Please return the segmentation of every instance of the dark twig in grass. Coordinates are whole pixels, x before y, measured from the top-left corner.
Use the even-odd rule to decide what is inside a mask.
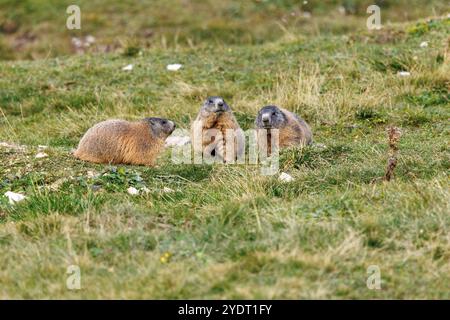
[[[389,127],[387,130],[388,134],[389,154],[385,175],[382,177],[377,177],[372,179],[371,183],[375,183],[381,181],[390,181],[394,174],[394,170],[397,164],[398,152],[399,148],[398,144],[400,139],[401,133],[400,129],[396,127]]]
[[[385,174],[383,178],[384,181],[389,181],[391,180],[393,176],[394,170],[397,164],[398,150],[398,144],[400,139],[401,133],[400,129],[396,127],[390,127],[388,130],[389,153],[389,157],[387,165]]]

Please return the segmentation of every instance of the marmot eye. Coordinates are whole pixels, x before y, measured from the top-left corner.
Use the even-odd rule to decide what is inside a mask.
[[[210,104],[213,104],[215,102],[212,100],[208,100],[209,105]]]

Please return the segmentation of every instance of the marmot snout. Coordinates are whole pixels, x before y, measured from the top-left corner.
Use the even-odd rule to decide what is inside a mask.
[[[271,129],[278,129],[279,146],[280,148],[298,145],[304,145],[312,143],[312,132],[308,124],[294,113],[282,108],[275,106],[264,106],[258,113],[255,123],[257,129],[267,129],[267,136],[262,136],[258,135],[258,140],[270,138]],[[268,140],[269,149],[269,153],[271,152],[270,147],[270,143]]]
[[[211,154],[211,156],[216,157],[225,162],[232,162],[243,155],[245,139],[243,132],[236,120],[231,109],[222,97],[211,96],[207,98],[200,110],[198,115],[191,128],[194,152],[203,154],[204,151]],[[227,155],[227,150],[230,151]]]
[[[175,129],[175,123],[167,119],[155,118],[146,118],[140,121],[132,122],[121,120],[108,120],[95,125],[87,131],[81,140],[77,149],[73,155],[79,159],[96,163],[127,164],[154,166],[157,155],[164,149],[164,141]]]

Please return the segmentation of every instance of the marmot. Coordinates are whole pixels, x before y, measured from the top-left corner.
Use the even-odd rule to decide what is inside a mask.
[[[209,154],[212,158],[216,156],[218,160],[225,162],[233,162],[237,159],[242,161],[241,157],[244,155],[245,141],[245,137],[243,132],[236,120],[231,109],[222,97],[208,97],[202,106],[198,115],[191,128],[193,149],[195,154]]]
[[[157,155],[163,150],[165,140],[175,129],[175,123],[166,119],[156,118],[146,118],[140,121],[132,122],[121,120],[109,120],[101,122],[95,125],[87,131],[81,140],[77,149],[74,153],[74,156],[79,159],[96,163],[126,164],[154,166]]]
[[[264,129],[268,131],[258,132],[258,143],[261,145],[267,145],[269,155],[271,152],[271,129],[278,129],[279,148],[281,148],[298,145],[306,145],[312,143],[312,132],[308,124],[302,119],[295,114],[285,109],[270,105],[262,108],[258,113],[255,123],[257,129]],[[265,142],[264,139],[268,139]]]

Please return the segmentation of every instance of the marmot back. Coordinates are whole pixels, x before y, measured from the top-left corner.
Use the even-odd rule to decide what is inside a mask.
[[[81,140],[77,149],[74,153],[74,156],[79,159],[96,163],[125,164],[144,165],[153,166],[157,156],[163,148],[165,139],[172,133],[175,128],[175,124],[171,121],[165,119],[155,118],[147,118],[140,121],[132,122],[117,119],[104,121],[95,125],[87,131]]]
[[[228,162],[232,162],[242,156],[244,152],[245,137],[243,132],[236,120],[230,108],[226,103],[222,97],[209,97],[202,106],[198,115],[191,128],[191,139],[193,143],[194,152],[198,154],[209,154],[213,157],[218,157],[221,161]],[[227,148],[232,152],[227,152]]]
[[[292,112],[276,106],[266,106],[259,111],[255,123],[257,129],[266,129],[270,136],[270,129],[278,129],[279,139],[279,147],[281,148],[298,145],[306,145],[312,143],[312,132],[308,124],[301,118]],[[261,139],[267,139],[267,136],[261,137],[259,134],[259,143]]]

